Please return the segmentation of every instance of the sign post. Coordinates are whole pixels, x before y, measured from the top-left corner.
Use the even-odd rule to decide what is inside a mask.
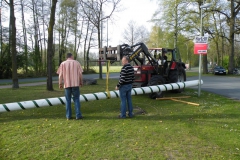
[[[199,54],[199,78],[198,91],[198,95],[200,98],[201,90],[201,75],[202,61],[202,57],[203,53],[205,56],[207,53],[208,45],[207,41],[208,43],[208,37],[206,36],[196,36],[194,42],[194,54]]]

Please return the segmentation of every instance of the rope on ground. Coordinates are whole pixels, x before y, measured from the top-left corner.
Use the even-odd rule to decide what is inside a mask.
[[[156,98],[156,100],[170,100],[184,103],[196,106],[199,106],[201,104],[186,101],[175,99],[178,98],[188,98],[191,96],[183,96],[181,97],[170,97],[160,98]]]
[[[166,97],[160,98],[156,98],[156,100],[167,100],[175,98],[190,98],[190,96],[182,96],[180,97]]]

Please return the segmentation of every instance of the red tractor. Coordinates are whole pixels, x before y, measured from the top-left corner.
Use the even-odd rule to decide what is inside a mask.
[[[177,51],[177,49],[157,48],[148,49],[144,43],[137,43],[136,45],[130,46],[126,44],[120,45],[118,47],[106,48],[100,49],[100,56],[103,56],[105,60],[111,60],[112,64],[115,61],[122,59],[123,56],[128,56],[131,62],[134,63],[133,68],[134,66],[135,80],[133,86],[134,88],[139,87],[151,86],[171,83],[182,82],[186,81],[185,64],[181,60],[180,56]],[[148,96],[153,99],[163,97],[163,92],[158,92],[156,93],[152,93]],[[176,92],[182,92],[183,89],[173,90]]]

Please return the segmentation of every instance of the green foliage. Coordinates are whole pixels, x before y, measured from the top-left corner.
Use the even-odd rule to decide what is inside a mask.
[[[168,31],[163,31],[161,27],[157,26],[154,26],[152,29],[151,34],[150,32],[150,37],[147,43],[148,47],[151,48],[157,47],[160,48],[173,48],[173,38],[172,33],[166,32]]]
[[[11,55],[9,53],[9,46],[8,44],[4,44],[3,42],[2,46],[3,44],[2,48],[2,52],[0,54],[0,77],[1,79],[6,78],[11,78],[12,74],[11,65],[12,67],[11,59]]]
[[[1,55],[0,53],[0,79],[4,79],[11,78],[12,76],[12,62],[11,60],[12,56],[13,55],[9,54],[9,47],[8,49],[9,45],[7,44],[3,44],[3,50]],[[25,63],[25,58],[23,54],[21,52],[17,52],[17,69],[21,69],[23,68],[25,64],[24,61]]]
[[[201,97],[198,97],[196,90],[186,89],[184,93],[178,94],[165,93],[165,97],[180,96],[192,96],[184,100],[200,104],[200,106],[194,106],[168,100],[150,100],[147,95],[133,96],[134,111],[137,115],[131,119],[117,119],[117,115],[119,114],[120,100],[116,98],[81,103],[82,105],[81,109],[85,118],[79,121],[75,120],[66,121],[65,114],[65,109],[63,105],[2,113],[0,117],[1,134],[0,149],[0,159],[160,159],[158,160],[170,159],[239,159],[239,137],[240,123],[239,116],[240,112],[239,107],[239,102],[206,92],[202,92]],[[62,97],[64,94],[63,90],[56,89],[54,92],[46,91],[45,86],[36,86],[34,87],[22,87],[18,90],[4,89],[0,93],[0,102],[4,103],[55,97]],[[106,80],[98,80],[98,84],[93,86],[85,86],[81,88],[81,94],[100,92],[105,91],[106,84]],[[113,90],[118,80],[109,80],[109,87]],[[145,114],[139,114],[139,107],[143,110]],[[57,89],[57,83],[53,86]]]
[[[223,59],[223,68],[228,69],[229,60],[229,56],[224,56]],[[220,65],[219,63],[218,65]]]
[[[240,56],[239,54],[236,58],[235,66],[238,68],[240,68]]]

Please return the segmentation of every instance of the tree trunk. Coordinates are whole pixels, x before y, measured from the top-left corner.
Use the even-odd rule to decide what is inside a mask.
[[[44,43],[43,41],[44,46],[43,57],[43,62],[44,60],[43,65],[43,71],[45,74],[47,66],[46,61],[46,41],[45,26],[45,21],[44,8],[44,4],[42,0],[42,12],[43,20],[42,25],[43,33],[43,37]]]
[[[84,42],[83,52],[84,54],[84,71],[85,69],[88,74],[88,67],[87,64],[88,66],[88,61],[87,50],[86,52],[87,48],[87,46],[86,48],[87,44],[88,35],[90,23],[88,20],[87,25],[86,32]]]
[[[89,53],[90,51],[92,38],[93,32],[94,29],[92,27],[91,31],[88,42],[87,56],[87,71],[89,71],[89,59],[90,61],[89,57]]]
[[[55,20],[55,15],[57,0],[52,0],[52,3],[50,17],[48,31],[48,42],[47,46],[48,44],[47,53],[47,90],[49,91],[53,91],[52,75],[53,69],[52,65],[53,57],[53,31]]]
[[[26,27],[25,23],[24,10],[23,0],[21,0],[20,4],[21,6],[22,22],[23,35],[24,41],[24,52],[25,64],[25,68],[24,68],[26,75],[28,72],[28,53],[27,38]]]
[[[66,50],[65,49],[65,44],[66,46],[65,42],[67,31],[67,26],[66,17],[65,19],[66,15],[62,16],[63,21],[62,19],[62,22],[61,29],[58,30],[60,30],[59,33],[61,36],[61,40],[59,52],[59,66],[63,60],[64,58],[65,60],[65,56],[64,55]]]
[[[230,48],[229,63],[228,70],[228,74],[233,74],[234,62],[234,30],[235,22],[234,7],[234,3],[235,2],[231,1],[231,11],[230,26]]]
[[[74,7],[76,13],[76,17],[75,17],[73,29],[74,31],[73,30],[74,34],[74,49],[73,54],[75,59],[77,59],[77,38],[78,40],[77,35],[78,21],[78,13],[77,15],[78,11],[78,7],[76,7],[78,6]]]
[[[10,0],[9,6],[10,8],[10,24],[9,28],[10,32],[9,30],[10,35],[9,38],[10,52],[12,56],[12,79],[13,85],[12,83],[12,88],[15,89],[19,88],[18,80],[17,69],[17,61],[16,44],[16,26],[15,22],[14,7],[14,0]]]
[[[222,45],[221,58],[221,66],[223,66],[223,57],[224,55],[223,54],[225,50],[224,45],[225,45],[224,42],[224,38],[222,37],[221,39]]]
[[[41,61],[40,53],[39,42],[38,43],[39,37],[38,38],[39,30],[38,19],[37,12],[38,12],[35,0],[32,0],[32,7],[33,15],[34,25],[33,23],[34,27],[34,64],[35,74],[38,75],[40,71]]]
[[[80,47],[81,41],[83,30],[84,23],[84,19],[83,17],[82,26],[81,24],[80,34],[78,35],[79,39],[78,37],[78,43],[76,52],[78,53],[79,47]]]
[[[207,54],[203,55],[203,74],[208,74],[208,67]]]

